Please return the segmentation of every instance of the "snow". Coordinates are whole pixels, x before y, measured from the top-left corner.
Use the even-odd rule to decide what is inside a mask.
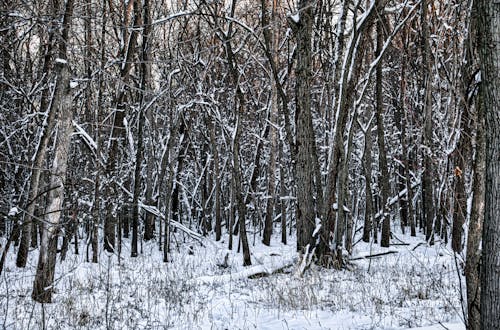
[[[15,206],[16,207],[13,207],[9,210],[8,215],[9,216],[16,216],[19,212],[20,214],[20,210]]]
[[[300,20],[300,14],[298,11],[297,13],[290,16],[290,18],[294,23],[298,24]]]
[[[55,61],[57,63],[63,64],[67,64],[67,60],[60,58],[56,58]]]
[[[398,234],[399,239],[409,245],[393,245],[390,249],[399,253],[350,262],[349,270],[326,269],[313,264],[299,277],[296,270],[300,267],[294,237],[289,237],[289,245],[279,243],[280,230],[276,229],[269,248],[250,235],[252,266],[242,267],[242,254],[227,249],[227,235],[218,243],[209,237],[199,242],[180,231],[174,234],[170,263],[163,264],[157,241],[143,242],[140,257],[130,258],[129,241],[125,238],[120,256],[100,251],[98,264],[85,262],[85,246],[80,246],[81,255],[76,255],[70,250],[64,262],[57,261],[54,302],[43,306],[32,301],[30,297],[38,254],[31,252],[26,269],[18,269],[15,265],[15,253],[8,253],[4,271],[0,277],[0,321],[5,329],[37,329],[42,327],[64,329],[80,328],[103,329],[157,329],[161,328],[184,329],[409,329],[421,326],[425,329],[443,329],[440,323],[453,330],[462,329],[459,284],[452,251],[440,242],[428,247],[423,236],[415,238]],[[360,242],[354,245],[353,256],[367,255],[389,251],[374,244]]]

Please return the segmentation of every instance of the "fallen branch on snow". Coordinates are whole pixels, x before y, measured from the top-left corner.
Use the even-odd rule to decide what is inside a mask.
[[[350,258],[349,261],[359,260],[366,259],[381,257],[381,256],[393,254],[398,253],[398,251],[391,250],[386,252],[378,253],[370,255],[357,257],[353,258]]]

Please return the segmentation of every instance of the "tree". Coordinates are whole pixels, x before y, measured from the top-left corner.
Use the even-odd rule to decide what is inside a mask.
[[[311,106],[312,71],[312,60],[311,43],[315,1],[309,0],[300,0],[298,4],[298,12],[288,20],[294,32],[297,44],[297,55],[295,93],[296,106],[295,110],[296,142],[296,155],[295,172],[297,200],[296,210],[297,232],[297,250],[307,255],[312,252],[315,242],[312,235],[315,228],[315,222],[316,218],[314,196],[314,165],[313,154],[315,139],[312,121]]]
[[[72,94],[70,88],[70,72],[67,57],[67,45],[69,38],[69,31],[73,13],[73,0],[68,0],[66,3],[61,34],[58,41],[59,51],[56,60],[56,74],[57,80],[54,98],[52,103],[53,111],[57,111],[57,120],[58,128],[55,151],[50,173],[51,174],[50,183],[51,189],[49,193],[45,215],[37,269],[34,283],[32,296],[34,300],[43,303],[49,303],[52,299],[53,284],[56,258],[57,240],[65,193],[65,183],[72,129]]]
[[[387,156],[385,144],[385,137],[386,132],[384,128],[383,112],[384,108],[382,97],[383,90],[382,81],[383,83],[382,62],[381,60],[377,66],[375,76],[376,74],[376,85],[375,89],[376,95],[376,110],[375,114],[377,126],[377,141],[379,156],[380,182],[382,195],[381,207],[382,213],[382,233],[380,243],[382,247],[389,247],[390,243],[390,217],[388,207],[388,200],[390,192],[389,174],[387,160]],[[376,25],[376,47],[375,56],[380,56],[382,51],[383,43],[383,18],[378,18]]]
[[[477,25],[478,49],[481,72],[481,84],[480,91],[485,113],[486,158],[485,214],[483,232],[483,245],[481,276],[481,329],[500,329],[500,323],[500,202],[500,78],[499,74],[500,70],[500,10],[498,1],[477,0]]]
[[[423,162],[424,170],[422,174],[422,200],[426,230],[426,239],[430,244],[434,244],[434,214],[433,191],[433,186],[432,182],[433,178],[432,139],[433,130],[432,107],[432,71],[431,60],[430,37],[428,18],[428,12],[429,0],[424,0],[421,2],[422,10],[421,14],[422,34],[422,63],[424,75],[424,86],[423,104],[424,122],[423,143],[424,147],[423,152]]]

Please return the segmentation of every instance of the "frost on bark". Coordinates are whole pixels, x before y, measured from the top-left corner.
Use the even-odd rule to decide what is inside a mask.
[[[485,115],[486,157],[485,211],[482,248],[481,281],[481,329],[500,329],[500,199],[500,74],[500,2],[496,0],[477,0],[478,36],[478,48],[481,72],[481,84],[480,91],[482,98]]]

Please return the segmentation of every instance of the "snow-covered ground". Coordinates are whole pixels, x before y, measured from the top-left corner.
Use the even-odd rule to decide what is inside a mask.
[[[460,283],[453,253],[439,242],[431,248],[424,243],[422,237],[415,238],[399,235],[399,239],[409,245],[395,245],[388,249],[360,242],[355,245],[352,258],[390,250],[398,252],[377,258],[355,260],[351,262],[351,269],[341,271],[313,266],[301,277],[296,272],[298,258],[293,240],[286,246],[279,243],[279,238],[273,236],[272,247],[264,247],[257,238],[251,248],[253,266],[242,267],[242,255],[227,249],[227,239],[217,243],[208,240],[203,244],[185,241],[181,234],[177,234],[172,247],[172,262],[164,264],[156,243],[144,243],[139,258],[129,258],[128,241],[124,245],[121,258],[102,252],[98,264],[86,263],[85,256],[68,253],[66,261],[57,264],[54,303],[43,305],[32,302],[30,295],[36,266],[37,252],[32,252],[27,269],[16,269],[15,264],[15,253],[10,253],[3,273],[0,278],[0,327],[12,329],[239,329],[405,329],[426,326],[420,329],[464,329],[460,299]],[[262,273],[277,270],[273,275],[247,277],[251,273]]]

